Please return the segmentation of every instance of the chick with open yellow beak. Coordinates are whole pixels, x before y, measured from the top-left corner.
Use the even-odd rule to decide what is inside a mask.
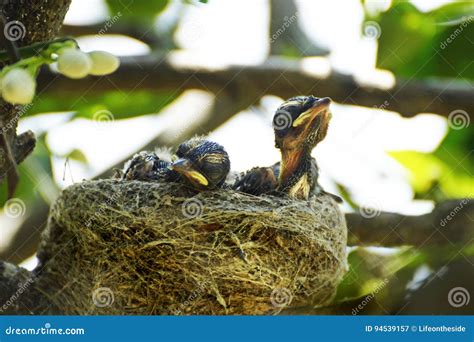
[[[331,101],[329,98],[319,98],[312,96],[297,96],[286,101],[279,107],[274,116],[273,121],[275,137],[275,144],[281,153],[281,161],[277,191],[285,193],[292,198],[305,199],[319,187],[317,180],[319,172],[315,160],[311,157],[311,153],[315,146],[325,138],[327,133],[329,123],[331,116],[329,108]]]
[[[331,102],[330,98],[319,98],[312,96],[300,96],[291,98],[280,105],[275,114],[273,120],[276,147],[281,150],[282,160],[270,167],[255,167],[239,176],[234,183],[232,189],[254,195],[286,193],[290,197],[300,199],[307,199],[311,194],[326,193],[318,183],[319,170],[315,159],[311,157],[312,150],[326,136],[331,115],[329,108]],[[330,194],[338,202],[342,201],[338,196]]]

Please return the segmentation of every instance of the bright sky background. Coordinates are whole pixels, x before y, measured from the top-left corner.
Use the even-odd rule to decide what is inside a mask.
[[[436,148],[447,131],[445,119],[430,114],[420,115],[413,119],[403,119],[395,113],[375,109],[333,104],[333,117],[328,136],[314,151],[322,172],[321,182],[328,191],[336,192],[333,180],[343,184],[351,191],[356,202],[382,210],[401,212],[407,214],[422,214],[433,208],[430,202],[414,201],[406,171],[387,155],[385,151],[406,149],[429,152]],[[54,169],[56,181],[63,187],[93,176],[140,147],[162,130],[170,120],[178,121],[183,108],[191,113],[197,112],[209,102],[209,95],[201,91],[189,91],[167,109],[165,115],[156,116],[152,115],[136,119],[112,122],[107,124],[81,120],[65,123],[65,114],[50,114],[22,120],[19,130],[31,129],[36,132],[49,128],[48,143],[56,154],[63,155],[77,148],[83,151],[91,163],[86,166],[71,161],[64,181],[64,158],[55,158]],[[237,0],[211,1],[207,4],[186,5],[185,19],[177,33],[177,40],[185,49],[174,57],[177,62],[217,66],[232,64],[257,64],[266,60],[269,49],[269,23],[268,0]],[[300,0],[298,4],[298,21],[312,39],[331,51],[329,58],[331,67],[373,82],[392,83],[394,78],[391,74],[374,70],[376,41],[363,37],[361,31],[363,12],[359,0],[326,1]],[[283,100],[272,95],[262,98],[261,107],[242,112],[212,134],[211,138],[224,145],[229,152],[234,170],[244,170],[257,165],[271,165],[280,158],[274,145],[271,121],[274,110]],[[86,37],[78,40],[84,51],[99,49],[122,55],[146,54],[149,50],[146,45],[132,39],[116,36],[111,38]],[[108,12],[102,0],[74,0],[65,21],[71,24],[89,24],[103,21]],[[415,1],[421,10],[428,10],[448,1]],[[372,1],[373,6],[387,6],[387,1]],[[306,59],[307,68],[319,64],[312,59]],[[168,14],[176,10],[177,3],[168,8]],[[166,12],[157,24],[166,23]],[[245,138],[235,133],[245,131]],[[325,13],[316,17],[313,13]]]

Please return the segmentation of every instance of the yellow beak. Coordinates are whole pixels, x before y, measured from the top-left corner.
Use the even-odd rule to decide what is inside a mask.
[[[305,123],[309,120],[311,120],[324,110],[327,110],[329,107],[330,102],[331,104],[331,99],[327,97],[318,100],[314,103],[312,107],[300,115],[292,124],[293,127],[297,127]]]
[[[206,177],[201,173],[193,169],[192,164],[189,160],[185,159],[179,159],[171,164],[171,168],[175,171],[183,175],[189,179],[194,181],[204,186],[208,186],[210,184],[209,183]]]

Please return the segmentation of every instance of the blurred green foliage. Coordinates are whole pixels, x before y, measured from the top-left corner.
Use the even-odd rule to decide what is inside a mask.
[[[381,28],[378,40],[377,67],[390,70],[398,77],[409,79],[421,79],[443,77],[467,81],[474,79],[474,3],[466,1],[450,3],[424,14],[408,1],[395,1],[388,10],[375,14],[366,14],[366,21],[376,21]],[[349,270],[340,284],[332,307],[340,307],[344,303],[352,305],[370,294],[375,294],[377,301],[382,302],[388,307],[406,296],[407,287],[413,279],[416,270],[423,266],[435,272],[453,260],[474,255],[474,244],[463,246],[440,246],[418,249],[408,247],[381,254],[364,248],[354,248],[348,256]],[[474,131],[472,124],[457,130],[449,128],[446,136],[435,151],[431,153],[423,153],[415,151],[393,151],[388,153],[407,169],[415,194],[415,198],[438,202],[451,198],[472,197],[474,193],[474,179],[472,175],[474,168]]]
[[[375,20],[380,25],[380,35],[378,39],[377,67],[390,70],[398,77],[409,79],[422,79],[440,77],[447,77],[458,80],[464,80],[469,87],[469,80],[474,79],[474,65],[472,61],[474,54],[474,3],[470,1],[456,1],[427,12],[422,12],[410,2],[396,0],[388,10],[366,16],[366,20]],[[474,168],[474,129],[468,123],[465,128],[457,130],[450,129],[440,146],[432,153],[421,153],[413,151],[401,151],[391,152],[390,155],[407,168],[417,198],[439,201],[449,198],[473,196],[474,190],[474,181],[471,175]]]
[[[474,4],[470,2],[457,2],[448,4],[426,13],[421,12],[413,4],[403,1],[397,1],[387,11],[368,19],[378,21],[381,29],[379,40],[379,47],[377,57],[377,66],[383,69],[388,69],[397,75],[409,78],[448,77],[459,79],[474,79],[474,65],[472,61],[474,50]]]
[[[127,23],[144,27],[147,26],[152,25],[156,19],[157,15],[161,13],[168,5],[172,1],[168,0],[106,0],[106,1],[111,17],[116,16],[122,17]],[[191,0],[181,0],[186,4],[191,4],[196,3]],[[207,3],[207,0],[199,0],[200,3]]]
[[[439,202],[448,198],[457,198],[470,197],[474,192],[474,179],[471,174],[474,169],[474,159],[467,144],[472,138],[472,132],[467,129],[457,131],[455,130],[450,130],[447,136],[436,150],[432,153],[424,153],[413,151],[394,151],[389,154],[408,169],[411,182],[417,198],[433,200]]]
[[[91,92],[85,94],[79,97],[73,95],[65,97],[58,97],[53,94],[47,95],[40,95],[27,112],[27,116],[43,113],[71,111],[75,113],[75,117],[81,117],[96,120],[101,120],[97,116],[109,112],[110,120],[115,119],[125,119],[147,114],[158,113],[166,106],[175,100],[180,94],[180,92],[156,92],[145,90],[136,90],[128,93],[118,90],[116,90],[97,95]]]
[[[143,26],[147,26],[152,25],[157,15],[168,5],[169,0],[106,0],[107,5],[111,16],[121,16],[127,23]]]
[[[348,255],[349,269],[339,286],[334,302],[357,298],[370,294],[389,280],[402,268],[410,267],[414,269],[422,265],[427,257],[415,249],[406,247],[401,249],[397,252],[391,253],[387,255],[381,255],[368,250],[365,248],[356,248]]]
[[[398,306],[406,297],[407,291],[413,284],[413,277],[416,271],[423,267],[427,271],[426,278],[417,280],[422,281],[431,279],[438,271],[448,263],[474,256],[474,245],[460,246],[436,246],[418,249],[411,247],[404,247],[389,253],[381,253],[370,249],[359,247],[353,249],[348,255],[349,270],[339,285],[335,298],[329,308],[334,308],[336,313],[342,313],[336,309],[346,303],[353,308],[355,303],[374,296],[378,303],[384,303],[382,310],[377,304],[374,312],[370,312],[374,308],[366,307],[364,314],[374,314],[387,313],[383,310],[399,310]]]

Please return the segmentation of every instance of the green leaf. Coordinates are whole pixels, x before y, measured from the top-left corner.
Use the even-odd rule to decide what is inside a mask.
[[[363,248],[357,248],[350,253],[348,257],[349,270],[344,277],[339,286],[335,300],[336,301],[348,298],[356,298],[369,292],[371,287],[377,284],[381,281],[381,274],[377,267],[380,260],[379,257]]]
[[[454,26],[443,26],[444,30],[440,31],[436,36],[434,40],[434,47],[438,51],[428,63],[431,72],[428,76],[439,76],[460,79],[474,79],[474,66],[472,62],[472,58],[474,51],[474,15],[470,23],[465,22]]]
[[[151,25],[156,17],[168,4],[169,0],[106,0],[110,13],[111,17],[117,16],[133,24],[136,24],[142,26],[147,26]]]
[[[473,51],[472,42],[474,36],[473,13],[473,4],[461,3],[449,4],[428,13],[421,12],[413,5],[407,2],[397,2],[387,11],[381,14],[378,19],[381,27],[381,33],[377,58],[377,66],[392,71],[398,76],[422,78],[435,77],[451,77],[461,79],[474,78],[474,65],[472,65],[472,54],[467,51]]]
[[[410,173],[410,181],[415,192],[420,193],[425,193],[429,191],[434,181],[439,180],[442,174],[446,172],[447,170],[441,161],[433,155],[412,151],[393,151],[388,153],[391,156],[407,168]]]
[[[66,155],[66,158],[80,162],[84,164],[87,164],[88,162],[86,155],[80,150],[79,149],[75,149],[70,152],[70,153]]]
[[[474,179],[471,174],[474,169],[474,155],[472,152],[472,146],[474,146],[474,129],[469,125],[463,129],[455,130],[450,128],[446,136],[436,150],[430,154],[411,151],[403,151],[389,152],[390,155],[407,168],[410,174],[410,180],[417,197],[427,199],[431,199],[437,202],[452,197],[456,198],[465,197],[471,197],[474,192]]]
[[[146,114],[157,113],[176,99],[179,93],[173,92],[163,92],[157,93],[146,90],[138,90],[128,93],[119,90],[108,92],[100,95],[96,95],[89,93],[81,97],[74,96],[68,97],[60,97],[54,94],[48,95],[42,95],[36,100],[26,114],[31,115],[50,112],[64,112],[68,111],[77,112],[74,116],[100,120],[109,120],[130,118]],[[109,116],[106,118],[101,116]]]
[[[458,164],[448,164],[435,155],[411,151],[397,151],[389,153],[391,156],[407,168],[410,174],[410,181],[415,192],[421,198],[434,200],[438,202],[447,198],[459,198],[472,196],[474,189],[474,180],[468,172]]]
[[[437,27],[434,19],[422,13],[413,5],[407,2],[399,2],[382,14],[379,23],[381,30],[381,34],[379,38],[379,47],[377,57],[377,65],[378,67],[390,70],[399,75],[409,76],[419,72],[426,74],[427,70],[423,65],[427,60],[433,56],[432,41],[436,34]]]
[[[351,298],[358,298],[372,292],[385,283],[395,274],[402,269],[407,268],[407,272],[413,272],[417,267],[425,262],[425,256],[421,254],[414,248],[400,248],[398,252],[390,255],[381,255],[370,251],[364,248],[357,248],[348,255],[349,270],[339,285],[334,302],[339,302]]]
[[[207,4],[208,2],[208,0],[196,0],[198,1],[192,0],[184,0],[182,1],[186,4],[193,5],[199,3]]]
[[[433,269],[437,269],[443,266],[456,260],[463,259],[470,256],[474,255],[474,243],[466,245],[452,245],[450,244],[439,246],[426,247],[418,251],[423,256],[426,261],[426,264],[430,266]],[[447,232],[447,236],[449,239],[449,232]]]
[[[459,22],[463,20],[467,17],[474,14],[474,5],[472,2],[464,1],[458,1],[452,3],[446,4],[438,8],[431,11],[430,14],[438,24],[444,24],[450,26],[455,26],[459,25]]]

